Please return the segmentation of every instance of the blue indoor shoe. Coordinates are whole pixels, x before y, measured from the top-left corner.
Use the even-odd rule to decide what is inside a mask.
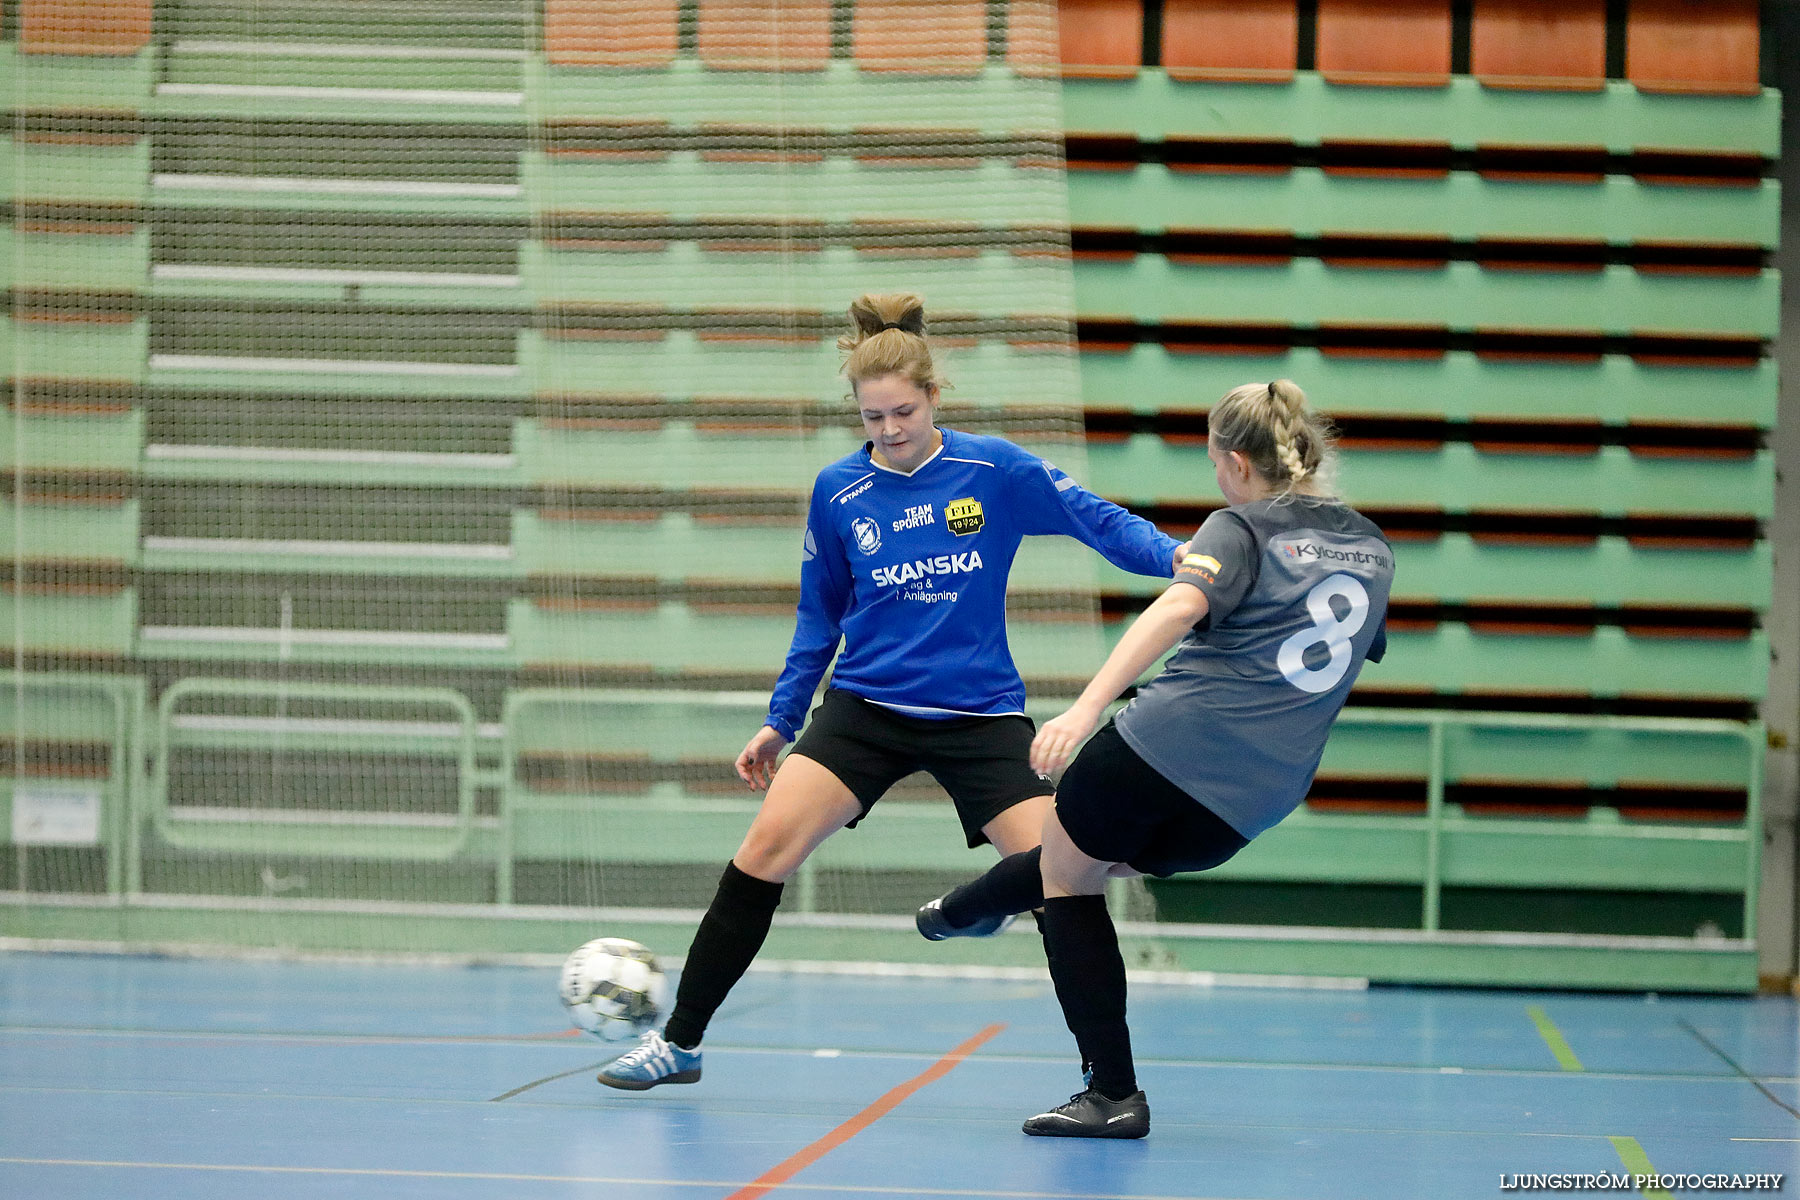
[[[680,1084],[698,1082],[702,1073],[702,1054],[699,1049],[685,1050],[668,1042],[657,1032],[653,1030],[644,1034],[638,1045],[602,1070],[597,1077],[599,1083],[616,1088],[630,1090],[645,1090],[660,1084]]]

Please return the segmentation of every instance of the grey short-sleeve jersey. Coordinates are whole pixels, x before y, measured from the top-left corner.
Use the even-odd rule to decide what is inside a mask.
[[[1209,597],[1209,615],[1182,641],[1159,673],[1117,718],[1121,735],[1145,762],[1251,839],[1286,817],[1304,798],[1321,757],[1327,734],[1365,660],[1379,661],[1385,650],[1385,620],[1394,567],[1392,550],[1376,525],[1342,503],[1293,497],[1236,505],[1211,515],[1195,536],[1176,582],[1197,587]]]

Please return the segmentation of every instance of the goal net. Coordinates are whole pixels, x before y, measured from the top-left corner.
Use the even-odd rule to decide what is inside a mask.
[[[25,937],[415,951],[558,950],[602,931],[680,942],[757,807],[731,762],[761,721],[793,627],[806,496],[815,472],[862,440],[834,345],[860,292],[919,292],[946,378],[943,424],[1011,438],[1085,481],[1053,0],[285,0],[50,3],[7,7],[3,46],[12,94],[8,448],[5,735],[10,820],[0,882],[10,932]],[[918,775],[806,866],[783,908],[788,954],[869,957],[869,931],[899,930],[917,903],[992,861],[965,848],[945,796]],[[1009,638],[1040,718],[1100,663],[1099,559],[1067,539],[1031,539],[1012,574]]]

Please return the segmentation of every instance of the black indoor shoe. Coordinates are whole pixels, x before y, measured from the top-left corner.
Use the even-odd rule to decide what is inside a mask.
[[[934,941],[960,937],[983,938],[993,936],[1007,929],[1015,919],[1011,914],[979,920],[968,926],[953,926],[944,915],[941,908],[944,897],[940,896],[928,902],[917,911],[915,921],[917,929],[924,938]]]
[[[1022,1128],[1025,1133],[1037,1136],[1112,1138],[1143,1138],[1149,1133],[1149,1110],[1145,1094],[1139,1090],[1123,1100],[1113,1101],[1092,1088],[1071,1097],[1069,1102],[1026,1120]]]

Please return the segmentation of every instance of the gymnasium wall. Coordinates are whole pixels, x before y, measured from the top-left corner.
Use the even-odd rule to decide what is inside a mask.
[[[1522,710],[1751,716],[1764,695],[1766,593],[1748,600],[1725,633],[1726,575],[1744,565],[1764,587],[1772,480],[1728,482],[1718,459],[1774,467],[1764,439],[1774,423],[1777,283],[1767,261],[1778,240],[1777,99],[1762,89],[1757,5],[1170,3],[1065,5],[1065,47],[1081,46],[1065,88],[1090,440],[1113,439],[1137,467],[1173,459],[1198,426],[1180,413],[1238,381],[1288,374],[1310,384],[1345,427],[1345,488],[1398,539],[1397,660],[1365,674],[1356,701]],[[1512,773],[1448,784],[1460,812],[1551,814],[1582,810],[1577,780],[1519,780]],[[1676,571],[1697,586],[1686,601],[1624,582],[1627,560],[1666,579],[1682,548],[1704,551]],[[1096,414],[1093,381],[1153,379],[1150,363],[1175,381]],[[1658,677],[1608,686],[1590,652],[1617,635],[1621,657]],[[1391,802],[1391,782],[1362,799],[1330,797],[1330,762],[1309,808]],[[1660,468],[1641,493],[1608,472],[1608,456]],[[1707,695],[1700,661],[1716,651],[1737,683]],[[1520,892],[1471,889],[1457,903],[1506,905],[1520,922]],[[1733,546],[1724,525],[1688,525],[1704,508],[1748,536]],[[1196,912],[1237,905],[1208,882]],[[1618,567],[1574,561],[1612,546],[1624,550]],[[1662,467],[1695,467],[1689,499]],[[1639,297],[1618,308],[1602,295],[1627,280]],[[1489,485],[1546,472],[1509,496]],[[1718,202],[1750,219],[1733,234],[1719,207]],[[1747,403],[1731,417],[1717,403],[1727,393]],[[1410,907],[1405,891],[1366,902]],[[1659,291],[1674,307],[1639,307]],[[1531,577],[1533,563],[1562,580]]]
[[[452,949],[555,948],[602,910],[675,942],[754,806],[719,769],[754,728],[791,629],[799,518],[812,472],[855,444],[831,345],[850,295],[889,283],[926,294],[954,382],[948,422],[1014,437],[1183,538],[1217,504],[1204,456],[1205,409],[1237,382],[1291,376],[1342,426],[1345,493],[1393,537],[1399,566],[1388,661],[1366,672],[1306,809],[1222,873],[1130,898],[1146,963],[1431,978],[1745,987],[1752,983],[1776,408],[1779,95],[1764,86],[1754,3],[1384,3],[585,0],[242,4],[8,4],[0,20],[10,92],[7,538],[13,840],[0,866],[5,931],[24,936]],[[801,914],[884,930],[938,884],[972,870],[935,786],[908,783],[862,833],[835,840],[798,888]],[[1075,688],[1155,585],[1049,547],[1017,573],[1010,635],[1041,716]],[[788,931],[790,953],[842,955],[847,936]],[[1278,930],[1226,939],[1195,929],[1222,923]]]

